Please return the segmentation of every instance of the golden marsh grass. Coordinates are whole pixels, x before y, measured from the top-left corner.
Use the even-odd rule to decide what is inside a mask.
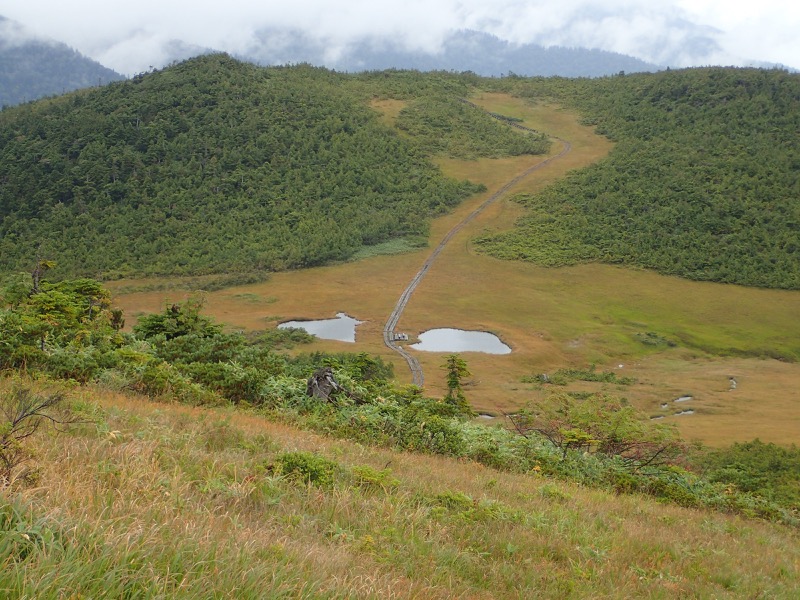
[[[545,391],[520,380],[525,376],[569,366],[584,368],[591,364],[637,378],[636,385],[611,389],[651,415],[663,415],[661,405],[690,394],[695,415],[669,417],[687,437],[717,445],[759,437],[765,441],[800,444],[800,363],[741,356],[751,351],[800,356],[800,293],[688,281],[644,271],[596,264],[550,269],[478,255],[470,248],[470,239],[481,232],[510,229],[523,209],[506,198],[491,206],[451,241],[413,296],[397,328],[414,336],[433,327],[452,327],[492,331],[514,349],[509,356],[464,353],[473,377],[464,390],[475,409],[492,413],[512,411]],[[207,294],[207,312],[235,328],[257,330],[272,327],[280,320],[330,318],[343,311],[365,322],[358,327],[356,345],[321,340],[314,343],[314,349],[337,351],[367,351],[393,362],[398,380],[411,381],[404,362],[382,346],[382,328],[397,299],[426,257],[428,249],[399,255],[374,257],[356,262],[308,270],[273,274],[269,281]],[[546,102],[531,105],[502,94],[481,94],[474,100],[491,110],[523,119],[525,125],[572,142],[572,152],[521,182],[513,192],[534,192],[568,172],[604,158],[612,144],[578,122],[578,115]],[[518,157],[509,159],[466,161],[439,158],[437,162],[448,175],[484,183],[488,189],[431,224],[431,247],[496,189],[542,157]],[[115,301],[128,314],[129,326],[137,313],[161,310],[165,303],[184,299],[185,291],[117,294]],[[419,352],[429,395],[445,395],[441,354]],[[652,349],[636,339],[650,331],[678,344],[675,348]],[[402,105],[391,102],[376,104],[390,122]],[[731,391],[731,376],[741,384]],[[550,153],[560,151],[557,142]]]

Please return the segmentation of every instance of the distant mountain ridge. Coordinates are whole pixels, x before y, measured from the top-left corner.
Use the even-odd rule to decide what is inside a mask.
[[[598,77],[625,72],[653,72],[663,67],[625,55],[594,49],[543,46],[536,44],[514,44],[490,34],[468,30],[456,31],[446,38],[439,52],[405,49],[399,40],[379,38],[361,38],[350,43],[344,48],[333,48],[324,41],[299,30],[266,29],[259,32],[255,43],[236,56],[241,60],[261,65],[279,65],[307,63],[345,72],[358,72],[391,69],[468,72],[490,77],[514,74],[524,76]],[[0,16],[0,106],[11,106],[48,96],[125,79],[122,75],[81,54],[63,43],[34,37],[21,24]],[[185,43],[179,40],[171,40],[160,49],[167,63],[174,63],[194,56],[212,53],[212,49]]]
[[[512,74],[530,76],[597,77],[626,72],[650,72],[660,70],[664,67],[629,56],[597,49],[573,48],[558,46],[546,47],[535,43],[515,44],[484,32],[465,30],[456,31],[446,38],[439,53],[404,49],[400,41],[374,38],[362,38],[333,53],[325,42],[299,31],[269,29],[259,32],[257,44],[241,54],[240,58],[265,65],[305,62],[341,71],[352,72],[393,69],[411,69],[423,71],[439,70],[460,72],[469,71],[482,76],[494,77]]]
[[[10,106],[52,95],[58,95],[70,91],[124,79],[122,75],[84,56],[75,50],[60,42],[35,38],[28,34],[20,24],[0,16],[0,106]]]

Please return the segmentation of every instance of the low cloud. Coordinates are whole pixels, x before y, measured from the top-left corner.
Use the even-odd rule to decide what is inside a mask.
[[[0,17],[0,48],[10,48],[20,46],[34,39],[40,39],[36,35],[19,23],[12,20]]]
[[[449,34],[462,28],[483,31],[512,42],[595,48],[627,54],[658,64],[681,66],[704,64],[742,64],[746,59],[765,60],[800,66],[800,48],[796,31],[800,30],[800,9],[785,6],[781,0],[762,0],[758,3],[710,0],[672,0],[656,3],[646,0],[605,0],[601,6],[590,0],[496,0],[490,4],[482,0],[296,0],[289,3],[269,0],[170,0],[141,0],[123,5],[97,0],[77,0],[67,3],[50,0],[30,0],[5,9],[4,16],[20,21],[30,31],[62,41],[110,67],[128,75],[165,64],[175,58],[174,49],[209,48],[241,55],[261,43],[259,31],[301,30],[309,40],[324,44],[330,57],[334,57],[357,38],[390,39],[409,50],[436,52]]]

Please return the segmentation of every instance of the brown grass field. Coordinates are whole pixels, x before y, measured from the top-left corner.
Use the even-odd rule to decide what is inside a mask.
[[[473,375],[464,390],[476,410],[496,414],[515,409],[547,392],[541,385],[521,383],[522,377],[570,366],[584,368],[591,364],[637,380],[632,386],[577,384],[565,389],[604,390],[627,398],[640,409],[677,425],[685,437],[716,445],[756,438],[783,444],[800,443],[800,363],[745,357],[745,352],[800,354],[800,293],[687,281],[650,272],[598,264],[552,269],[476,255],[469,243],[477,233],[509,229],[523,210],[506,197],[489,208],[453,239],[413,296],[397,328],[413,337],[432,327],[452,327],[493,332],[514,349],[510,355],[463,354]],[[398,381],[411,381],[404,361],[382,346],[382,328],[397,299],[431,250],[427,249],[404,254],[374,257],[350,263],[272,275],[268,282],[207,293],[207,313],[237,329],[258,330],[273,327],[281,320],[329,318],[342,311],[362,320],[355,345],[321,340],[312,344],[315,350],[370,352],[393,362]],[[524,119],[525,125],[572,142],[572,152],[523,181],[513,192],[535,192],[570,171],[603,159],[612,148],[610,142],[579,123],[576,114],[545,102],[529,106],[521,100],[497,94],[481,94],[473,99],[490,110]],[[432,224],[430,247],[503,183],[544,157],[525,157],[509,159],[468,161],[437,160],[446,174],[484,183],[489,189]],[[127,312],[129,326],[138,314],[160,310],[166,303],[183,300],[185,292],[116,293],[115,303]],[[431,396],[444,395],[443,354],[418,352],[426,377],[425,392]],[[652,331],[678,345],[661,349],[645,346],[635,336]],[[389,124],[401,106],[397,103],[376,104]],[[127,281],[110,283],[111,291],[151,282]],[[684,394],[693,400],[676,406],[671,401]],[[695,409],[693,415],[673,416],[680,409]],[[553,155],[561,149],[554,142]]]
[[[446,457],[392,451],[322,436],[238,410],[159,403],[86,385],[67,392],[92,419],[57,436],[47,427],[36,438],[41,485],[18,490],[13,501],[23,503],[30,526],[9,532],[26,554],[0,562],[0,598],[229,598],[364,599],[617,598],[795,598],[800,574],[800,547],[797,529],[752,519],[660,503],[651,498],[592,489],[531,474],[513,474]],[[316,452],[342,469],[328,485],[309,484],[271,469],[282,452]],[[385,486],[358,479],[357,468],[390,475]],[[0,394],[11,384],[1,380]]]

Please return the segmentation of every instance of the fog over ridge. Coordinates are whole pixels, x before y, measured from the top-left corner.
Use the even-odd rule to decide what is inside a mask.
[[[66,3],[49,0],[28,0],[0,8],[0,14],[22,23],[31,34],[60,40],[107,66],[129,75],[165,64],[193,50],[212,49],[244,56],[264,42],[258,32],[300,30],[310,39],[325,45],[327,54],[333,61],[355,43],[371,40],[390,40],[409,51],[440,52],[448,36],[459,30],[481,31],[516,44],[595,48],[629,55],[658,65],[678,67],[714,64],[747,64],[760,61],[800,66],[800,9],[781,0],[753,2],[706,0],[667,0],[655,3],[647,0],[606,0],[601,4],[591,0],[495,0],[489,5],[483,0],[337,0],[295,0],[289,3],[266,0],[170,0],[140,0],[134,4],[93,0],[76,0]]]

